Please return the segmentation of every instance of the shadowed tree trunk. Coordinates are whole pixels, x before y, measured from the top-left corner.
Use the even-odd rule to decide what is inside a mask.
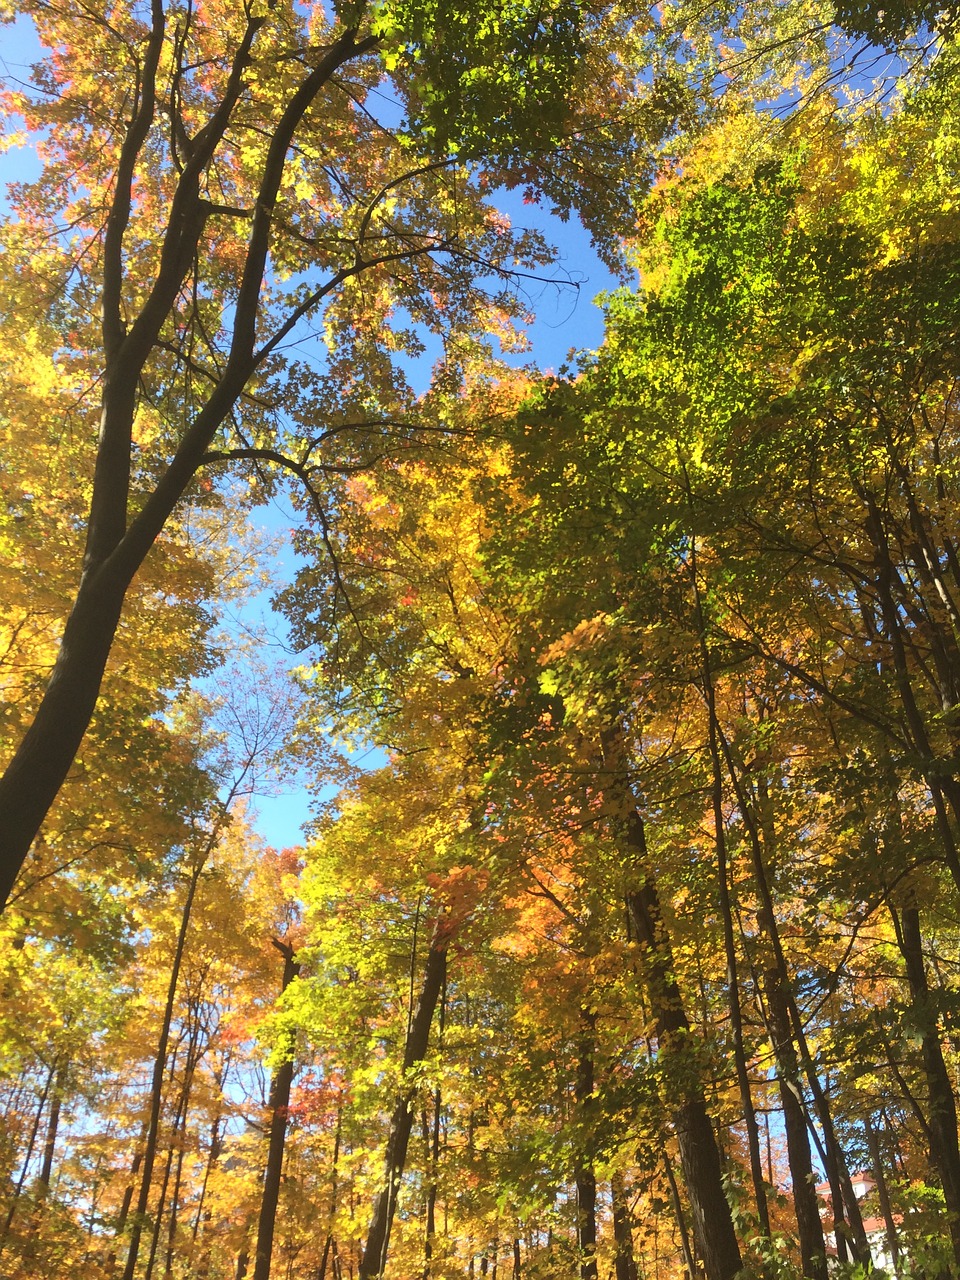
[[[659,1060],[675,1094],[668,1102],[680,1152],[681,1164],[690,1202],[694,1236],[708,1280],[732,1280],[743,1267],[730,1209],[723,1188],[721,1161],[691,1043],[691,1028],[673,972],[672,954],[664,930],[658,894],[653,880],[646,876],[639,887],[627,894],[627,905],[634,932],[643,947],[647,994],[656,1027]],[[643,822],[635,809],[625,819],[625,836],[637,856],[638,868],[649,866]]]
[[[713,672],[707,637],[705,616],[697,575],[696,542],[691,540],[690,567],[701,662],[701,690],[708,717],[708,749],[711,766],[711,800],[718,879],[719,898],[726,965],[726,982],[735,1067],[746,1134],[754,1198],[761,1235],[769,1240],[770,1222],[761,1156],[759,1133],[746,1060],[735,935],[723,807],[724,782],[720,748],[721,729],[717,715]]]
[[[950,1236],[956,1263],[960,1269],[960,1151],[956,1102],[942,1051],[936,1013],[933,1007],[923,956],[919,911],[915,906],[903,908],[899,914],[890,907],[899,946],[905,965],[915,1021],[922,1030],[921,1053],[928,1095],[926,1131],[931,1160],[939,1174],[944,1193]]]
[[[617,813],[616,828],[629,853],[628,873],[635,885],[624,897],[634,935],[643,950],[643,968],[647,997],[657,1033],[658,1059],[671,1092],[667,1105],[679,1147],[682,1170],[690,1202],[694,1239],[708,1280],[732,1280],[743,1267],[731,1211],[724,1192],[721,1158],[707,1107],[691,1029],[675,974],[672,950],[664,924],[656,882],[651,874],[644,823],[630,783],[622,730],[619,725],[601,735],[600,776],[609,779],[604,789],[612,810]]]
[[[613,1229],[615,1245],[615,1280],[639,1280],[634,1254],[628,1202],[621,1175],[614,1175],[611,1181],[611,1193],[613,1213]]]
[[[879,1204],[884,1223],[884,1231],[887,1248],[895,1272],[899,1272],[900,1262],[900,1252],[898,1234],[895,1222],[881,1154],[878,1134],[872,1116],[866,1116],[864,1125],[868,1148],[870,1153]]]
[[[414,1116],[413,1105],[414,1091],[407,1082],[408,1073],[426,1054],[433,1017],[445,982],[449,931],[438,923],[429,950],[417,1006],[408,1028],[402,1068],[403,1081],[395,1102],[388,1133],[383,1184],[375,1199],[359,1272],[360,1280],[375,1280],[383,1275],[387,1258],[390,1234]]]
[[[159,265],[139,309],[129,310],[125,287],[125,235],[134,212],[137,170],[159,111],[167,108],[157,84],[164,52],[176,47],[163,3],[154,3],[144,40],[133,107],[115,165],[113,191],[100,248],[102,340],[101,417],[81,579],[66,624],[53,672],[30,726],[0,780],[0,909],[6,903],[15,879],[74,760],[93,713],[128,587],[198,470],[209,458],[208,449],[272,344],[256,331],[270,247],[274,205],[281,188],[287,152],[308,109],[338,69],[376,46],[375,36],[358,41],[356,28],[345,30],[292,90],[277,119],[259,178],[240,282],[232,312],[230,348],[221,373],[202,408],[186,423],[174,452],[131,520],[129,506],[135,452],[132,445],[133,424],[141,394],[141,375],[152,352],[157,349],[191,267],[202,248],[204,230],[214,211],[203,182],[244,94],[246,70],[264,17],[249,14],[233,55],[221,97],[191,143],[190,154],[180,171],[167,225],[157,230],[161,245]],[[317,304],[342,282],[367,268],[358,255],[356,264],[336,272],[313,294]]]
[[[284,1043],[282,1057],[272,1076],[268,1099],[270,1122],[268,1153],[262,1188],[254,1261],[253,1280],[269,1280],[284,1154],[290,1094],[294,1072],[294,1045]],[[300,971],[292,945],[285,941],[274,939],[273,944],[285,959],[280,994],[288,988]]]
[[[195,1015],[196,1010],[191,1000],[188,1021],[190,1031],[186,1046],[183,1080],[174,1111],[171,1135],[158,1197],[154,1212],[149,1253],[142,1280],[152,1280],[160,1242],[163,1215],[166,1211],[171,1177],[175,1164],[178,1170],[182,1161],[184,1140],[191,1092],[196,1066],[203,1052],[201,1023]],[[176,1230],[179,1188],[176,1175],[170,1206],[170,1240]]]
[[[191,1244],[195,1245],[199,1234],[200,1226],[203,1221],[207,1192],[211,1173],[221,1153],[222,1147],[221,1125],[224,1118],[216,1114],[210,1126],[210,1142],[197,1205],[194,1212],[191,1233]],[[221,1074],[216,1077],[218,1088],[222,1091],[224,1076]]]
[[[434,1090],[433,1105],[432,1130],[428,1130],[425,1123],[426,1154],[429,1173],[429,1181],[426,1204],[424,1250],[424,1280],[428,1280],[430,1273],[436,1227],[436,1207],[440,1157],[441,1135],[441,1113],[442,1101],[439,1083]],[[446,985],[444,978],[439,998],[439,1014],[438,1025],[439,1039],[442,1047],[445,1021]]]
[[[581,1009],[575,1084],[578,1119],[580,1129],[575,1176],[577,1196],[577,1242],[581,1280],[599,1280],[596,1252],[597,1240],[597,1219],[596,1212],[597,1190],[592,1157],[592,1131],[594,1104],[594,1053],[596,1017],[587,1009]]]
[[[33,1154],[40,1127],[46,1107],[47,1099],[55,1077],[56,1064],[49,1069],[39,1103],[35,1112],[30,1134],[11,1202],[3,1226],[0,1230],[0,1255],[2,1253],[15,1216]]]
[[[36,1183],[45,1194],[49,1189],[53,1165],[61,1111],[62,1099],[66,1084],[67,1066],[66,1061],[60,1061],[57,1067],[51,1096],[48,1122],[41,1169]]]
[[[697,1275],[696,1260],[689,1236],[684,1210],[671,1159],[665,1148],[662,1155],[665,1174],[667,1179],[676,1224],[680,1238],[682,1255],[689,1280],[693,1280]]]
[[[803,1274],[813,1280],[826,1280],[827,1268],[824,1236],[813,1168],[806,1108],[803,1097],[796,1051],[791,1031],[788,1006],[783,989],[783,975],[774,964],[764,971],[763,981],[767,1007],[766,1013],[777,1069],[778,1087],[783,1114]]]
[[[142,1155],[135,1158],[134,1165],[140,1164],[142,1170],[123,1279],[134,1280],[142,1235],[147,1216],[158,1143],[163,1093],[163,1082],[167,1060],[167,1052],[176,994],[193,904],[202,871],[209,855],[211,843],[207,843],[202,856],[198,858],[191,871],[184,902],[167,991],[160,1033],[152,1071],[149,1109]],[[120,1213],[125,1220],[130,1201],[126,1196]]]
[[[334,1253],[335,1245],[333,1231],[338,1201],[338,1177],[343,1115],[343,1101],[338,1106],[330,1175],[330,1190],[327,1215],[327,1228],[321,1260],[317,1273],[317,1280],[325,1280],[329,1260]]]
[[[721,731],[719,741],[737,798],[742,820],[747,831],[755,882],[760,900],[758,924],[772,952],[772,959],[763,969],[764,1011],[775,1059],[779,1092],[783,1114],[803,1274],[811,1280],[827,1280],[826,1248],[813,1168],[807,1114],[803,1096],[797,1052],[792,1030],[790,1012],[790,980],[782,947],[764,857],[764,842],[773,845],[774,836],[765,784],[759,783],[759,807],[738,769],[728,742]],[[769,819],[762,828],[757,820],[757,809]]]

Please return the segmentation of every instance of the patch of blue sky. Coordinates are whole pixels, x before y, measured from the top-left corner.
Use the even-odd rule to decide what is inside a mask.
[[[33,23],[21,16],[14,22],[0,27],[0,80],[14,88],[29,87],[31,66],[43,56]],[[3,140],[3,149],[0,153],[0,217],[9,215],[8,184],[31,181],[39,176],[41,169],[40,161],[32,145],[10,143],[22,131],[23,121],[17,117],[0,118],[0,136]]]

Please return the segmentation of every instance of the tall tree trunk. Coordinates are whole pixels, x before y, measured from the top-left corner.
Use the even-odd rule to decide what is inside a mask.
[[[200,180],[229,126],[244,89],[244,71],[263,19],[250,15],[234,54],[220,103],[196,137],[180,173],[169,222],[163,233],[159,267],[145,300],[134,317],[123,314],[124,235],[130,219],[137,162],[159,108],[155,73],[169,41],[164,5],[154,3],[152,27],[143,45],[137,108],[128,124],[118,159],[103,243],[101,418],[81,579],[64,631],[54,669],[33,720],[0,780],[0,910],[7,901],[14,881],[71,766],[92,716],[128,587],[204,459],[209,446],[258,366],[256,347],[261,288],[268,262],[274,204],[282,183],[287,151],[306,112],[339,67],[377,46],[375,35],[357,41],[355,27],[342,32],[286,99],[276,121],[259,178],[240,284],[233,309],[230,356],[203,406],[184,427],[173,456],[131,520],[128,505],[131,476],[133,423],[138,403],[142,370],[165,327],[201,238],[210,211]],[[344,278],[364,269],[334,272],[329,285],[316,294],[317,303]]]
[[[191,1232],[191,1246],[196,1244],[203,1216],[210,1176],[214,1166],[219,1157],[221,1150],[221,1135],[220,1128],[222,1120],[221,1115],[216,1115],[210,1126],[210,1143],[197,1205],[194,1216]],[[218,1079],[218,1088],[222,1090],[223,1086],[223,1076]]]
[[[712,666],[707,639],[706,623],[698,579],[695,539],[691,544],[690,567],[701,662],[702,693],[708,716],[708,748],[711,765],[711,799],[718,878],[719,900],[724,942],[727,992],[735,1067],[747,1140],[751,1178],[761,1236],[768,1240],[770,1235],[769,1211],[763,1173],[758,1125],[751,1090],[745,1050],[733,911],[731,897],[723,806],[723,769],[719,744],[721,733],[716,707],[716,697]]]
[[[62,1058],[57,1066],[50,1102],[49,1115],[41,1168],[37,1181],[38,1186],[44,1194],[49,1191],[60,1119],[62,1100],[66,1084],[67,1062]]]
[[[676,1090],[669,1103],[692,1213],[694,1235],[708,1280],[731,1280],[741,1270],[742,1262],[729,1205],[724,1194],[721,1161],[714,1132],[707,1110],[700,1072],[692,1053],[691,1028],[674,974],[672,953],[664,927],[656,885],[648,873],[649,861],[643,822],[635,807],[623,819],[624,838],[633,852],[640,885],[627,894],[627,907],[636,937],[645,950],[644,963],[647,995],[657,1031],[658,1055],[666,1078]]]
[[[358,1273],[361,1280],[374,1280],[384,1275],[398,1191],[404,1170],[413,1117],[412,1101],[414,1094],[407,1082],[407,1074],[426,1054],[432,1020],[445,982],[449,931],[438,925],[429,949],[419,999],[407,1033],[402,1069],[403,1081],[395,1102],[387,1138],[383,1186],[376,1196]]]
[[[691,1244],[684,1210],[677,1181],[668,1151],[664,1148],[662,1158],[678,1233],[680,1238],[681,1248],[684,1264],[689,1280],[694,1280],[698,1273],[694,1251]]]
[[[598,1280],[597,1248],[597,1217],[596,1212],[597,1190],[592,1155],[593,1144],[593,1113],[595,1109],[594,1053],[596,1016],[587,1009],[581,1009],[577,1051],[575,1086],[578,1125],[579,1129],[575,1174],[577,1197],[577,1242],[580,1280]]]
[[[166,1251],[164,1265],[164,1274],[165,1280],[172,1276],[174,1255],[176,1246],[176,1239],[179,1220],[180,1197],[182,1186],[183,1168],[185,1152],[185,1136],[186,1124],[184,1119],[181,1139],[176,1156],[176,1167],[168,1222]]]
[[[615,1247],[615,1280],[639,1280],[637,1267],[634,1255],[630,1216],[626,1193],[621,1175],[615,1173],[611,1180],[611,1189],[613,1228]]]
[[[827,1280],[827,1269],[825,1243],[812,1159],[806,1107],[804,1102],[798,1060],[792,1034],[787,1000],[783,988],[783,976],[777,965],[769,965],[764,972],[764,988],[770,1037],[777,1066],[778,1087],[783,1114],[803,1274],[811,1280]]]
[[[960,786],[955,777],[946,772],[943,761],[937,759],[922,712],[917,702],[913,687],[898,607],[894,597],[895,583],[900,579],[892,560],[881,513],[875,502],[867,496],[868,513],[867,530],[873,544],[876,575],[876,587],[883,621],[884,639],[888,645],[901,706],[905,731],[920,759],[922,771],[932,797],[945,860],[956,886],[960,889],[960,857],[944,799],[948,799],[955,821],[960,821]]]
[[[440,1084],[434,1089],[432,1129],[427,1136],[427,1163],[429,1174],[425,1221],[424,1258],[424,1280],[429,1280],[436,1228],[436,1207],[440,1159],[442,1102]],[[446,980],[444,976],[439,997],[438,1036],[442,1048],[445,1025],[446,995]]]
[[[428,1280],[430,1275],[436,1229],[437,1178],[439,1163],[441,1101],[440,1089],[438,1085],[434,1092],[432,1125],[425,1129],[427,1166],[429,1171],[425,1213],[424,1236],[424,1260],[423,1279]]]
[[[283,1057],[272,1076],[268,1099],[270,1122],[268,1153],[262,1188],[255,1254],[253,1280],[269,1280],[278,1203],[281,1184],[290,1094],[294,1072],[294,1045],[284,1045]],[[284,941],[274,940],[274,945],[283,956],[284,966],[281,987],[281,995],[299,974],[300,968],[291,945]]]
[[[343,1113],[343,1102],[338,1107],[330,1176],[330,1192],[327,1217],[327,1228],[321,1260],[317,1275],[317,1280],[325,1280],[328,1262],[335,1245],[333,1233],[338,1199],[338,1175]]]
[[[159,1191],[154,1211],[150,1237],[150,1244],[142,1280],[151,1280],[158,1250],[164,1212],[165,1212],[171,1172],[175,1155],[175,1146],[180,1116],[178,1111],[175,1121],[174,1131],[171,1137],[171,1144],[167,1149]]]
[[[768,1027],[776,1065],[779,1090],[783,1112],[803,1274],[811,1280],[827,1280],[826,1248],[813,1168],[807,1117],[803,1096],[798,1057],[791,1026],[790,1007],[790,979],[782,946],[766,868],[763,843],[773,846],[774,835],[765,783],[758,781],[760,804],[755,804],[737,767],[728,743],[721,731],[719,741],[737,797],[742,819],[747,830],[755,881],[760,902],[758,924],[772,952],[772,961],[764,967],[763,981]]]
[[[721,1156],[706,1104],[701,1068],[697,1061],[690,1024],[675,975],[672,948],[663,921],[657,885],[651,873],[644,822],[631,785],[622,728],[619,724],[601,735],[603,791],[617,817],[616,828],[631,854],[629,872],[636,886],[624,895],[629,919],[644,954],[643,967],[647,997],[657,1032],[658,1058],[671,1089],[668,1107],[679,1146],[681,1165],[690,1202],[694,1239],[708,1280],[731,1280],[742,1268],[739,1246],[724,1188]]]
[[[2,1253],[9,1235],[23,1189],[42,1120],[46,1108],[47,1098],[55,1077],[56,1064],[49,1069],[39,1103],[35,1112],[30,1134],[17,1182],[3,1226],[0,1230],[0,1255]]]
[[[198,1046],[201,1035],[201,1025],[198,1019],[191,1017],[191,1027],[186,1049],[183,1082],[176,1105],[161,1185],[154,1212],[149,1253],[143,1280],[152,1280],[153,1273],[159,1248],[163,1218],[166,1208],[171,1175],[175,1162],[179,1170],[183,1152],[183,1141],[195,1069],[202,1052],[198,1053]],[[175,1175],[171,1209],[170,1240],[175,1229],[178,1209],[179,1182]]]
[[[126,1185],[114,1228],[114,1236],[120,1236],[124,1231],[132,1202],[138,1174],[142,1164],[145,1142],[149,1126],[149,1120],[145,1120],[142,1126],[133,1158],[130,1168],[129,1180]]]
[[[245,1280],[248,1271],[249,1257],[248,1247],[245,1243],[241,1248],[237,1258],[235,1273],[235,1280]]]
[[[864,1125],[878,1197],[879,1204],[884,1223],[884,1231],[887,1250],[895,1272],[899,1271],[900,1263],[900,1252],[898,1235],[893,1213],[880,1147],[879,1137],[871,1115],[865,1118]]]
[[[956,1264],[960,1270],[960,1145],[958,1141],[958,1116],[953,1090],[941,1048],[938,1022],[931,998],[923,956],[919,911],[916,906],[902,908],[899,915],[890,907],[899,947],[904,960],[914,1016],[922,1029],[921,1052],[928,1093],[927,1132],[931,1160],[938,1172],[944,1192],[951,1241]]]
[[[829,1101],[822,1085],[808,1044],[799,1010],[792,992],[787,991],[787,1004],[802,1067],[812,1099],[815,1112],[823,1134],[823,1149],[824,1163],[830,1188],[838,1255],[842,1261],[867,1262],[870,1255],[859,1204],[853,1190],[844,1152],[837,1136]]]
[[[690,1203],[695,1242],[708,1280],[731,1280],[741,1270],[742,1261],[729,1205],[724,1192],[721,1158],[707,1108],[700,1069],[692,1044],[691,1028],[674,972],[672,949],[664,926],[657,887],[651,873],[644,824],[630,784],[622,732],[619,725],[602,735],[601,777],[610,779],[604,789],[618,818],[618,830],[631,855],[630,874],[637,886],[626,893],[626,908],[635,936],[644,951],[643,966],[647,996],[657,1032],[659,1062],[673,1092],[668,1104],[679,1147],[681,1163]]]
[[[159,1039],[152,1072],[148,1119],[142,1157],[142,1169],[139,1192],[132,1222],[130,1242],[122,1280],[134,1280],[142,1235],[147,1216],[158,1144],[163,1094],[163,1082],[167,1060],[167,1050],[180,973],[192,909],[201,874],[209,855],[211,842],[207,842],[202,856],[198,857],[191,873],[184,902],[167,991]]]
[[[69,771],[92,716],[132,572],[118,576],[101,570],[99,574],[85,571],[63,635],[60,653],[42,702],[18,750],[0,781],[0,911],[6,903],[22,864]]]

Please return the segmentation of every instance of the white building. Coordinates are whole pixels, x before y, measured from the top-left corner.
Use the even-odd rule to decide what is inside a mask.
[[[896,1276],[895,1263],[886,1225],[882,1217],[864,1217],[863,1223],[872,1260],[874,1266],[885,1271],[891,1276]],[[838,1255],[834,1233],[826,1227],[826,1223],[831,1220],[830,1209],[830,1186],[825,1182],[817,1185],[817,1193],[825,1203],[821,1213],[825,1220],[825,1241],[828,1259],[836,1259]],[[877,1186],[871,1174],[861,1171],[851,1175],[851,1183],[854,1194],[859,1202]],[[899,1216],[894,1216],[894,1225],[899,1221]]]

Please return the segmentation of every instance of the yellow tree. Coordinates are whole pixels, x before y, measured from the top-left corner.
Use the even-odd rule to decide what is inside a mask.
[[[257,484],[275,467],[292,471],[319,496],[324,476],[365,468],[417,426],[395,352],[420,351],[426,332],[446,340],[446,375],[457,380],[463,345],[475,350],[477,334],[508,333],[521,308],[512,287],[517,271],[532,270],[549,257],[538,237],[513,232],[483,198],[490,185],[523,182],[567,211],[579,204],[600,232],[644,165],[627,160],[670,122],[669,97],[650,90],[641,74],[646,27],[617,5],[504,5],[492,16],[472,5],[354,4],[335,8],[281,4],[179,6],[154,0],[119,11],[79,5],[33,13],[47,56],[36,68],[33,90],[8,89],[5,104],[24,118],[44,165],[41,178],[14,191],[15,220],[4,231],[4,268],[19,277],[17,326],[43,336],[47,358],[66,354],[80,373],[68,424],[82,460],[70,491],[83,543],[55,663],[0,784],[3,900],[65,778],[93,713],[129,586],[183,498],[230,462],[241,465]]]

